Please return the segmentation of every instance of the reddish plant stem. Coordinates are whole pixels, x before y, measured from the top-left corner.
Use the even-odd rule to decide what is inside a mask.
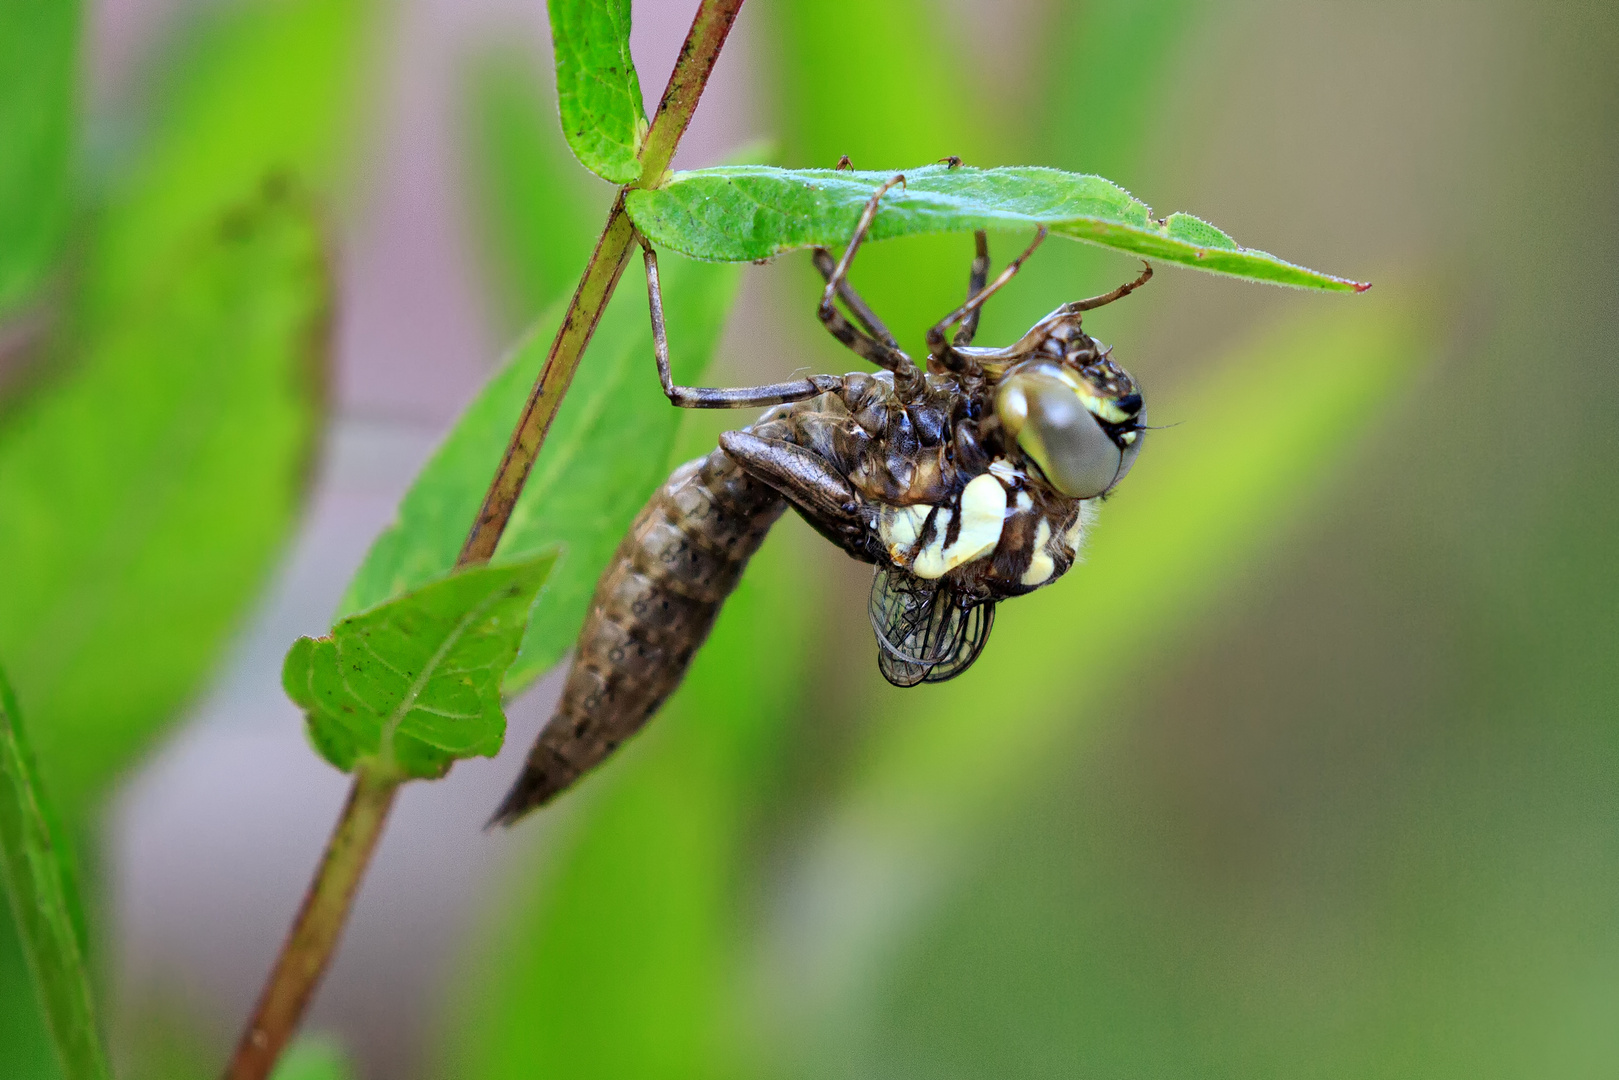
[[[641,152],[642,174],[633,187],[648,188],[660,185],[711,75],[715,64],[744,0],[706,0],[700,6],[680,52]]]
[[[398,790],[398,778],[380,778],[359,770],[325,853],[254,1012],[226,1070],[225,1080],[265,1080],[294,1032],[332,958],[350,908]],[[457,567],[485,562],[493,555],[572,378],[629,258],[636,232],[623,207],[627,188],[620,191],[484,501],[457,562]],[[631,187],[651,187],[661,182],[744,0],[702,0],[642,148],[643,174]]]
[[[267,1077],[298,1024],[335,951],[335,947],[366,868],[377,845],[400,783],[397,777],[378,777],[362,767],[358,772],[314,879],[225,1073],[227,1080],[260,1080]]]
[[[528,400],[457,561],[458,566],[485,563],[493,556],[585,349],[629,259],[635,230],[624,210],[624,194],[622,190],[611,208],[606,224],[571,301],[539,377]]]
[[[629,259],[635,231],[623,207],[628,188],[621,190],[570,305],[459,558],[458,566],[486,562],[494,553],[581,358]],[[642,148],[642,175],[631,187],[652,187],[661,182],[744,0],[704,0],[695,17]]]

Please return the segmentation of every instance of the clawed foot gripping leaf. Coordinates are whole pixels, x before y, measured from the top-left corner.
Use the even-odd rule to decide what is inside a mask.
[[[1149,206],[1107,179],[1039,167],[972,168],[931,165],[904,171],[906,182],[885,193],[869,235],[872,241],[917,234],[1048,227],[1051,233],[1163,261],[1262,282],[1337,291],[1363,291],[1368,285],[1295,265],[1262,251],[1244,248],[1215,226],[1183,212],[1157,219]],[[662,188],[629,192],[626,207],[640,231],[656,244],[699,259],[730,262],[764,259],[807,246],[840,247],[847,243],[868,200],[895,172],[784,169],[761,166],[729,166],[675,173]]]

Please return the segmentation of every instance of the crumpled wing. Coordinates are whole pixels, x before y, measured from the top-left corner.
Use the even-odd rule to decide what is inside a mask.
[[[961,674],[975,662],[988,639],[993,624],[994,602],[965,605],[957,592],[935,580],[922,579],[898,568],[878,567],[869,601],[869,616],[879,644],[878,661],[883,676],[895,686],[908,687],[924,682],[942,682]]]

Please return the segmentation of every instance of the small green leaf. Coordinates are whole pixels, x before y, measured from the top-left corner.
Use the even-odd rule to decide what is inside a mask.
[[[41,767],[70,819],[182,704],[226,645],[244,606],[258,589],[298,510],[320,417],[330,285],[314,209],[296,193],[278,188],[193,237],[189,251],[163,268],[143,295],[90,339],[74,367],[8,412],[0,436],[0,647],[32,716]]]
[[[572,645],[599,573],[636,513],[669,470],[669,455],[682,417],[659,390],[643,289],[622,288],[607,309],[515,510],[499,550],[507,558],[559,543],[565,555],[532,617],[521,654],[508,676],[509,692],[541,673]],[[377,539],[340,606],[340,615],[355,612],[441,576],[453,565],[528,394],[542,366],[561,314],[556,312],[542,319],[463,415],[402,500],[397,521]],[[740,278],[739,268],[694,263],[677,257],[665,260],[662,269],[675,379],[697,380],[714,350]]]
[[[323,757],[346,772],[363,760],[388,773],[397,772],[412,778],[439,778],[457,758],[498,753],[504,737],[505,720],[500,701],[501,680],[518,651],[530,609],[554,562],[553,552],[520,562],[464,570],[366,612],[339,621],[328,638],[300,638],[287,653],[282,682],[290,698],[305,710],[310,738]]]
[[[0,3],[0,316],[25,303],[51,269],[63,241],[73,200],[69,174],[74,141],[80,4],[71,0]]]
[[[1158,220],[1147,205],[1104,178],[1035,167],[984,169],[931,165],[904,171],[908,183],[885,194],[870,234],[870,239],[982,229],[1025,229],[1044,224],[1055,234],[1167,262],[1270,283],[1339,291],[1363,291],[1366,285],[1297,266],[1261,251],[1242,248],[1215,227],[1183,213]],[[657,244],[702,260],[754,261],[811,245],[835,247],[846,244],[870,195],[893,173],[823,170],[786,170],[762,166],[727,166],[677,173],[660,189],[631,191],[626,206],[640,230]]]
[[[33,763],[11,687],[0,670],[0,856],[17,928],[64,1075],[68,1080],[100,1080],[111,1076],[97,1026],[93,992],[85,959],[83,920],[76,886],[68,868],[55,819]]]
[[[638,178],[641,170],[638,154],[648,129],[641,91],[630,50],[631,0],[549,0],[560,117],[565,136],[579,161],[596,174],[614,183],[625,184]]]

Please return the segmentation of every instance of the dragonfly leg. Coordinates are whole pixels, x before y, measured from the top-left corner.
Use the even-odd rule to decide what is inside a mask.
[[[675,385],[673,382],[656,253],[649,242],[637,234],[643,248],[651,324],[654,338],[655,355],[662,389],[673,405],[684,408],[752,408],[807,399],[843,387],[842,379],[836,376],[816,375],[788,382],[737,388],[692,387]]]
[[[848,281],[845,277],[837,282],[837,297],[843,301],[866,336],[872,339],[871,345],[883,347],[894,352],[900,351],[897,341],[887,328]],[[812,248],[812,260],[815,267],[829,284],[833,279],[836,268],[836,261],[826,247]],[[834,307],[833,318],[841,317]]]
[[[903,174],[897,174],[877,189],[864,208],[850,241],[841,258],[834,262],[829,252],[822,248],[815,249],[813,260],[827,283],[817,307],[817,315],[830,333],[862,358],[895,374],[896,393],[905,401],[921,389],[923,382],[920,369],[899,347],[892,335],[848,282],[847,277],[851,263],[872,225],[882,196],[895,186],[905,183]],[[835,299],[842,299],[860,326],[850,322],[836,306]]]
[[[975,256],[971,264],[967,297],[969,302],[983,292],[986,286],[990,262],[986,231],[975,230]],[[982,307],[974,307],[963,319],[952,341],[952,345],[957,347],[970,346],[977,332]]]
[[[1066,314],[1075,314],[1101,307],[1123,298],[1144,285],[1153,277],[1153,270],[1151,265],[1143,260],[1144,270],[1136,279],[1119,287],[1108,293],[1096,297],[1064,304],[1061,310]]]
[[[999,349],[975,349],[965,358],[980,365],[990,364],[1003,365],[1014,362],[1038,348],[1050,335],[1054,327],[1085,311],[1092,310],[1122,298],[1139,288],[1153,277],[1151,265],[1144,262],[1144,271],[1138,278],[1106,294],[1085,300],[1070,302],[1059,307],[1044,318],[1011,346]]]
[[[1027,249],[1015,259],[986,287],[976,291],[962,306],[954,310],[928,331],[927,340],[931,358],[948,370],[960,372],[978,372],[978,362],[957,350],[944,335],[951,325],[973,318],[975,330],[977,312],[987,300],[1008,283],[1019,270],[1024,262],[1039,246],[1048,234],[1047,227],[1041,226]],[[987,241],[983,250],[987,265]]]

